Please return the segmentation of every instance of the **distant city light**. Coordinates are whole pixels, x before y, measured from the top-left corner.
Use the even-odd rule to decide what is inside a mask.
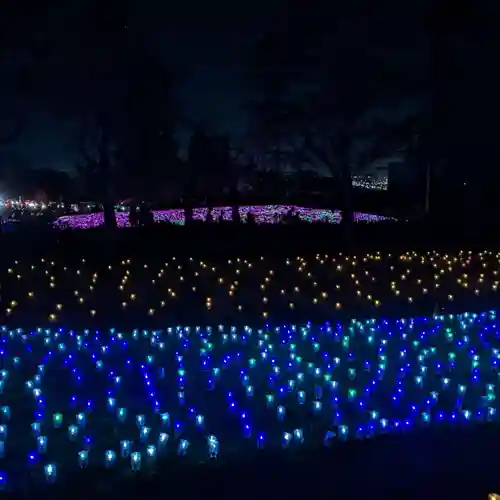
[[[352,184],[354,187],[371,190],[388,190],[388,177],[383,177],[379,179],[374,178],[369,176],[353,176],[352,180]]]

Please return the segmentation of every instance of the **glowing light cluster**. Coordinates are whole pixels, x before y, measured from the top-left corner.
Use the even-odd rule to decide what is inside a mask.
[[[352,183],[353,186],[359,188],[370,190],[388,190],[388,177],[383,177],[379,179],[368,176],[353,176]]]
[[[29,467],[30,477],[53,483],[64,470],[98,464],[118,471],[154,470],[159,457],[182,457],[196,461],[241,454],[253,448],[287,448],[291,454],[302,446],[328,446],[339,440],[370,438],[380,433],[403,432],[431,425],[457,425],[475,421],[494,421],[498,416],[500,351],[497,347],[500,337],[496,312],[390,320],[370,320],[298,325],[290,324],[261,328],[226,326],[173,326],[158,330],[136,329],[132,331],[58,328],[15,329],[1,328],[3,368],[0,372],[0,452],[5,459],[6,474]]]
[[[239,213],[242,221],[245,222],[249,213],[253,215],[256,223],[275,223],[290,212],[294,215],[298,215],[301,220],[312,222],[340,223],[342,216],[340,210],[313,209],[291,205],[269,205],[267,206],[239,206]],[[99,213],[62,216],[54,224],[59,227],[70,227],[82,229],[97,227],[104,225],[104,213]],[[167,222],[181,225],[185,223],[184,209],[171,209],[169,210],[153,211],[154,222]],[[223,220],[228,221],[232,220],[232,206],[213,208],[211,214],[213,221]],[[389,219],[386,217],[358,212],[354,214],[356,220],[362,222],[376,222]],[[129,214],[125,212],[115,211],[118,227],[130,227]],[[208,216],[208,208],[194,208],[193,213],[193,219],[199,221],[206,221]]]
[[[173,318],[188,323],[191,317],[204,318],[208,324],[233,320],[240,322],[245,318],[262,318],[275,322],[307,318],[319,321],[331,320],[332,314],[431,314],[436,308],[457,311],[467,308],[478,310],[498,304],[500,280],[500,253],[460,251],[454,254],[409,252],[402,254],[320,255],[310,258],[235,258],[228,260],[220,259],[168,258],[159,262],[143,258],[104,261],[92,264],[84,259],[79,262],[47,259],[18,260],[6,265],[2,290],[2,310],[11,325],[22,325],[28,316],[39,325],[48,322],[60,324],[87,324],[92,317],[96,326],[108,320],[146,325],[159,326],[172,322]]]

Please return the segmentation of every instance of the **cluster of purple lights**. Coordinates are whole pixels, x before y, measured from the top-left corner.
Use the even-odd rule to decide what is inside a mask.
[[[268,205],[264,206],[239,206],[239,212],[242,222],[246,222],[249,212],[253,215],[257,224],[278,223],[282,217],[290,213],[298,215],[301,220],[311,222],[323,222],[337,224],[342,220],[341,210],[314,209],[290,205]],[[99,213],[63,216],[57,219],[55,225],[61,228],[70,228],[85,229],[98,227],[104,225],[104,213]],[[154,222],[166,222],[183,226],[185,219],[184,208],[153,211]],[[211,208],[211,213],[213,221],[232,221],[232,206]],[[387,217],[357,212],[354,214],[356,222],[377,222],[388,219]],[[130,227],[129,212],[116,212],[117,227]],[[193,209],[193,219],[199,221],[206,221],[209,209],[205,207]]]

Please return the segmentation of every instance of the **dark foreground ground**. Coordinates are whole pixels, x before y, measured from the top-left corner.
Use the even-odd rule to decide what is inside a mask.
[[[59,484],[40,489],[30,498],[115,498],[160,499],[285,498],[429,499],[486,499],[491,492],[500,491],[500,428],[487,424],[473,428],[423,430],[406,435],[377,437],[371,440],[346,442],[329,449],[304,451],[295,455],[261,452],[240,462],[214,462],[187,467],[176,462],[160,464],[157,476],[143,477],[136,475],[120,482],[114,482],[108,472],[99,470],[86,470],[78,473]],[[7,497],[20,498],[25,495],[18,494]]]
[[[104,228],[81,230],[54,230],[48,226],[28,227],[24,230],[0,233],[1,256],[31,256],[84,255],[88,258],[104,256],[108,257],[127,258],[131,255],[145,255],[178,256],[182,254],[194,257],[277,256],[301,255],[345,251],[353,252],[392,251],[473,250],[496,247],[500,242],[500,224],[480,219],[471,221],[451,219],[407,223],[392,221],[374,223],[362,222],[349,226],[319,223],[303,223],[291,225],[275,224],[250,225],[228,222],[207,224],[203,222],[195,222],[186,227],[160,223],[144,228],[128,228],[111,231]]]

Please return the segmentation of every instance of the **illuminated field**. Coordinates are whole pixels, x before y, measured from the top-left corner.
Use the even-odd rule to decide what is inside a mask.
[[[366,320],[310,326],[281,325],[275,328],[175,326],[158,330],[72,330],[70,324],[63,328],[3,331],[2,398],[0,436],[7,475],[13,482],[21,470],[30,470],[31,479],[56,481],[72,468],[103,465],[117,472],[135,470],[154,471],[158,458],[182,456],[196,462],[218,457],[229,459],[259,448],[286,448],[291,453],[303,446],[322,447],[339,440],[366,438],[382,433],[403,432],[431,425],[457,425],[474,421],[487,421],[497,419],[499,351],[494,346],[500,337],[495,313],[386,321]]]
[[[276,223],[280,217],[285,216],[290,212],[305,221],[315,222],[340,223],[342,216],[340,210],[312,209],[290,205],[270,205],[266,206],[242,206],[238,208],[242,222],[246,221],[249,212],[253,215],[256,223]],[[60,227],[69,227],[85,229],[102,226],[104,222],[104,213],[99,213],[63,216],[58,219],[55,224]],[[183,225],[185,221],[184,209],[172,209],[170,210],[153,211],[154,222],[166,222]],[[214,221],[223,220],[228,221],[232,220],[232,206],[212,208],[212,217]],[[357,221],[375,222],[388,219],[386,217],[357,212],[355,216]],[[116,212],[116,216],[118,227],[129,227],[129,214],[125,212]],[[206,221],[208,213],[208,208],[196,208],[193,212],[193,219],[199,221]]]
[[[1,477],[13,485],[26,480],[59,481],[73,468],[103,465],[119,475],[137,469],[153,471],[162,457],[197,462],[214,457],[230,460],[261,448],[286,449],[289,454],[302,447],[323,447],[339,440],[364,439],[384,432],[407,432],[424,426],[450,426],[497,419],[498,411],[499,330],[495,306],[498,302],[500,254],[462,251],[452,254],[429,253],[334,255],[307,258],[202,261],[185,257],[158,262],[141,258],[110,262],[38,259],[13,261],[5,271],[1,333],[0,430]]]

